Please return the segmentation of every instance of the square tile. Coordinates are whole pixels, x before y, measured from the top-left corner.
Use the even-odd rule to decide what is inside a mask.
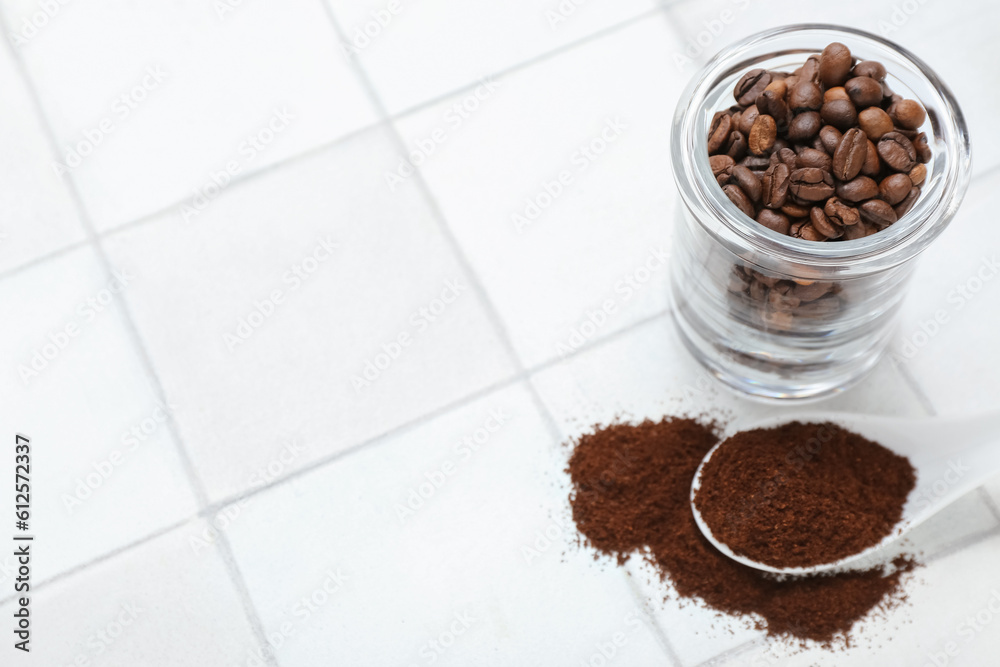
[[[299,667],[328,664],[330,654],[351,665],[420,664],[465,665],[507,665],[600,664],[602,650],[614,654],[616,665],[670,664],[647,626],[622,572],[577,548],[567,507],[568,481],[561,473],[565,457],[522,384],[491,393],[422,425],[254,497],[246,516],[228,530],[233,549],[267,633],[276,638],[278,662]],[[273,538],[278,534],[295,535],[294,543]],[[293,558],[295,568],[283,568]]]
[[[398,113],[428,99],[444,94],[651,10],[656,6],[655,0],[591,0],[587,2],[571,2],[515,0],[499,4],[480,0],[453,5],[438,3],[410,3],[400,0],[327,0],[339,23],[346,39],[341,45],[344,57],[357,58],[370,77],[390,114]]]
[[[62,163],[79,187],[86,208],[102,231],[208,191],[210,199],[216,181],[225,181],[227,167],[239,176],[335,139],[376,120],[375,110],[353,71],[338,50],[336,35],[321,4],[314,1],[204,3],[188,0],[152,5],[115,0],[98,4],[55,3],[51,18],[29,38],[16,45],[38,90],[47,117],[56,134]],[[3,4],[6,20],[14,33],[24,30],[24,21],[42,13],[36,0],[9,0]]]
[[[1000,232],[992,222],[994,194],[1000,183],[1000,172],[995,171],[973,181],[965,201],[949,227],[920,257],[903,307],[899,335],[893,349],[892,363],[902,366],[914,377],[940,414],[971,413],[997,409],[996,397],[1000,389],[1000,352],[996,348],[995,332],[1000,323],[1000,261],[994,249],[1000,246]]]
[[[101,667],[231,665],[264,664],[249,662],[259,647],[225,565],[215,550],[195,558],[189,544],[205,528],[199,520],[34,592],[29,607],[32,619],[31,664],[97,666]],[[9,620],[17,607],[13,600],[0,605],[0,613]],[[52,548],[42,541],[37,545],[41,553],[50,554]],[[43,563],[45,556],[38,555],[36,563]],[[7,664],[21,664],[15,657]],[[3,650],[14,651],[8,644]]]
[[[5,156],[0,165],[0,245],[0,272],[16,267],[55,250],[83,240],[85,233],[65,184],[52,168],[53,156],[44,125],[37,117],[37,111],[9,50],[0,48],[0,89],[5,91],[3,104],[0,108],[0,123],[4,129],[0,136],[0,155]]]
[[[546,61],[496,80],[494,90],[480,89],[483,98],[460,124],[454,108],[476,98],[452,98],[397,122],[410,147],[438,145],[418,166],[501,316],[525,365],[535,366],[667,308],[667,257],[676,198],[670,170],[668,125],[679,93],[680,79],[670,68],[647,65],[667,61],[674,40],[661,17],[654,16]]]
[[[193,515],[198,509],[166,421],[171,407],[160,404],[127,332],[122,310],[124,294],[140,285],[141,276],[128,274],[112,284],[91,249],[85,247],[20,272],[0,282],[0,302],[4,303],[6,323],[0,330],[0,346],[7,352],[0,379],[0,393],[11,440],[15,431],[32,439],[32,529],[46,553],[35,563],[34,576],[37,583]],[[14,454],[0,457],[0,473],[6,479],[14,479]]]
[[[409,182],[387,197],[382,176],[392,163],[392,144],[380,128],[228,190],[187,226],[174,212],[110,237],[106,245],[114,261],[144,277],[127,296],[169,397],[176,397],[178,423],[211,498],[218,501],[374,437],[511,375],[515,370],[485,311],[445,241],[419,190]]]

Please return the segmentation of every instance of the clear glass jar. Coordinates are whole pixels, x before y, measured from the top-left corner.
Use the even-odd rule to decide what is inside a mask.
[[[966,123],[952,94],[925,63],[901,47],[869,33],[839,26],[807,24],[788,26],[756,34],[722,51],[694,77],[682,97],[673,121],[671,152],[674,177],[681,196],[680,211],[675,223],[671,274],[672,312],[683,341],[699,361],[728,386],[754,396],[787,399],[819,398],[842,390],[861,379],[881,358],[894,332],[894,323],[917,255],[943,231],[955,214],[970,181],[971,151]],[[888,73],[885,81],[894,92],[919,101],[928,112],[923,131],[933,152],[919,200],[899,221],[873,235],[849,241],[814,242],[779,234],[748,218],[727,198],[713,176],[706,147],[707,134],[714,113],[732,106],[734,84],[747,70],[757,67],[791,72],[833,40],[846,44],[857,59],[881,61]]]

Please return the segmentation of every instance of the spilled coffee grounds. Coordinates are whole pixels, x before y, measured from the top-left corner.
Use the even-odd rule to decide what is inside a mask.
[[[590,545],[622,563],[640,550],[682,598],[697,599],[720,612],[752,618],[767,633],[827,643],[846,636],[853,624],[877,607],[886,607],[904,599],[900,578],[914,566],[909,562],[897,561],[887,574],[882,569],[780,580],[738,563],[719,553],[702,535],[694,521],[689,503],[690,483],[704,455],[719,441],[714,429],[691,419],[667,418],[657,423],[619,424],[599,428],[577,439],[567,469],[574,485],[570,497],[574,521]]]
[[[806,424],[795,422],[774,428],[745,431],[728,438],[705,465],[695,504],[716,539],[726,544],[736,554],[777,567],[799,567],[831,562],[860,552],[881,542],[900,520],[906,499],[916,483],[914,469],[907,459],[871,441],[834,424]]]

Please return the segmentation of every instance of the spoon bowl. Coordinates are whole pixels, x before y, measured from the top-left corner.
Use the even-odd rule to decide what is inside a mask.
[[[866,569],[879,559],[885,549],[913,528],[922,523],[953,502],[1000,472],[1000,411],[960,418],[905,418],[826,412],[805,412],[757,420],[752,423],[736,423],[727,428],[726,437],[706,454],[693,479],[690,497],[692,512],[700,530],[716,549],[741,564],[771,573],[802,576],[842,570]],[[907,499],[900,520],[889,535],[878,543],[856,554],[827,563],[801,567],[775,567],[737,554],[714,536],[695,505],[694,498],[701,485],[704,466],[720,447],[724,447],[730,435],[742,431],[780,426],[791,421],[810,423],[832,423],[862,436],[908,458],[916,473],[916,485]]]

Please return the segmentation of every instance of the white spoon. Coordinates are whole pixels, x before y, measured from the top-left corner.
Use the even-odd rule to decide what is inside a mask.
[[[816,574],[833,570],[854,569],[871,562],[878,552],[910,530],[928,519],[952,502],[1000,473],[1000,411],[964,418],[905,418],[858,415],[843,413],[797,412],[746,424],[734,424],[727,428],[726,436],[741,431],[778,426],[793,421],[808,423],[831,422],[863,436],[909,459],[917,474],[916,485],[905,504],[901,520],[890,534],[879,543],[859,553],[833,562],[805,567],[782,568],[760,563],[736,554],[726,545],[715,538],[694,504],[694,496],[701,484],[701,474],[705,464],[718,448],[726,445],[725,439],[716,445],[704,458],[693,480],[690,498],[693,514],[702,533],[723,554],[745,565],[768,572],[795,575]]]

